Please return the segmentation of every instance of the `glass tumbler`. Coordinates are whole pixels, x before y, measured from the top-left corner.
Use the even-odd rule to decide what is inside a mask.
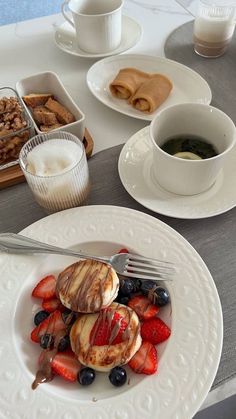
[[[197,54],[204,57],[218,57],[224,54],[232,38],[235,27],[235,13],[236,5],[234,0],[198,0],[198,8],[194,23],[194,49]]]
[[[30,139],[22,148],[19,157],[19,162],[28,184],[37,202],[44,208],[47,213],[51,213],[85,204],[90,190],[89,173],[86,155],[83,143],[75,136],[66,132],[62,131],[37,135]],[[30,169],[29,159],[29,153],[34,149],[34,156],[37,160],[37,165],[39,168],[46,164],[48,168],[57,166],[57,171],[54,175],[51,169],[52,174],[38,174],[36,170]],[[78,148],[74,154],[74,159],[67,169],[65,165],[65,156],[70,147],[69,141],[75,143]],[[46,145],[49,150],[53,143],[55,147],[51,149],[49,154],[41,151],[43,143],[52,141],[51,140],[55,141]],[[58,172],[58,163],[61,168]],[[75,148],[73,144],[73,152]]]

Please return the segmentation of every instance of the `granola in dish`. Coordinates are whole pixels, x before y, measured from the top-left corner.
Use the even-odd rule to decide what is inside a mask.
[[[21,105],[16,97],[5,97],[0,98],[0,164],[3,164],[18,158],[20,150],[24,143],[28,140],[30,135],[29,130],[26,130],[28,124],[25,118]]]

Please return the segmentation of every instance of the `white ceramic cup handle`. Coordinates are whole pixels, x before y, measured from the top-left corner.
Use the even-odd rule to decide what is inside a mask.
[[[70,25],[74,28],[75,26],[73,22],[67,15],[65,11],[65,8],[68,4],[70,0],[66,0],[62,3],[61,7],[61,11],[64,17],[69,24],[70,22]]]

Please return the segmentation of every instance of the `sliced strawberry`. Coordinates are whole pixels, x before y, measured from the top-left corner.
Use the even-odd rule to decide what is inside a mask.
[[[157,352],[155,346],[149,342],[143,341],[141,346],[140,348],[135,354],[129,362],[128,364],[133,371],[139,374],[148,374],[146,375],[154,374],[157,370],[158,363]]]
[[[133,309],[141,320],[145,320],[156,316],[156,315],[159,311],[159,307],[151,303],[151,302],[147,297],[140,295],[131,298],[128,303],[128,306]]]
[[[124,340],[123,337],[123,333],[128,325],[124,318],[117,312],[114,313],[111,322],[109,318],[111,312],[108,308],[108,310],[102,310],[91,331],[90,336],[90,344],[100,346],[112,344],[116,344],[120,343]]]
[[[123,249],[120,249],[118,253],[120,254],[121,253],[129,253],[129,251],[125,248],[121,248]]]
[[[171,331],[170,329],[160,318],[156,317],[157,318],[152,318],[145,321],[143,323],[141,327],[141,335],[144,340],[149,342],[155,345],[160,343],[164,341],[170,337]]]
[[[58,309],[58,310],[63,311],[64,307],[59,299],[55,298],[50,298],[42,301],[42,308],[48,312],[51,313]]]
[[[55,297],[56,279],[54,275],[48,275],[40,280],[38,284],[35,287],[32,292],[32,296],[38,298],[49,299],[53,297]]]
[[[80,369],[80,364],[75,355],[71,350],[68,350],[64,352],[58,352],[55,356],[52,361],[52,369],[55,373],[59,375],[65,379],[73,382],[77,380],[77,376]]]
[[[42,335],[47,334],[51,334],[54,336],[60,330],[66,329],[65,328],[65,324],[62,318],[61,312],[57,310],[52,313],[42,322],[37,326],[35,327],[31,333],[31,340],[38,343],[39,342]]]

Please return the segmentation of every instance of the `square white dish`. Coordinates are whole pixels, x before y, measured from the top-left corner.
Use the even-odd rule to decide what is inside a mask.
[[[71,123],[50,131],[66,131],[71,133],[78,137],[82,141],[84,136],[85,122],[85,115],[73,100],[63,85],[56,73],[48,71],[46,72],[38,73],[23,79],[22,79],[16,83],[16,90],[20,97],[22,97],[31,93],[52,93],[52,94],[58,102],[67,108],[74,116],[76,120]],[[25,108],[28,114],[33,121],[35,130],[39,134],[44,134],[40,130],[33,118],[29,109],[24,102]]]

